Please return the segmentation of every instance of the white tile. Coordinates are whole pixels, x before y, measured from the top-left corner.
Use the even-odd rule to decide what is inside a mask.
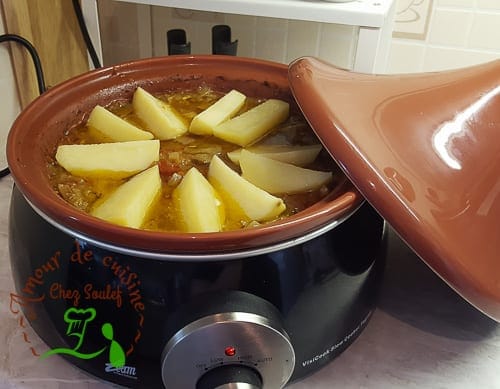
[[[211,31],[213,26],[220,23],[205,22],[201,21],[196,23],[192,32],[189,39],[191,40],[191,54],[212,54],[212,40]]]
[[[103,44],[103,52],[104,62],[106,66],[107,66],[124,62],[137,59],[140,57],[139,52],[137,47],[131,46],[127,44],[115,43],[108,43],[104,46]]]
[[[395,74],[408,73],[414,73],[422,71],[422,69],[425,51],[425,45],[411,41],[405,42],[400,42],[394,41],[391,45],[388,63],[388,67],[387,72]]]
[[[98,3],[99,7],[101,37],[103,56],[103,65],[110,65],[122,62],[131,59],[136,59],[140,57],[138,27],[137,11],[138,5],[119,2],[111,2],[107,1]]]
[[[231,41],[238,40],[238,55],[251,57],[255,56],[256,28],[256,18],[251,16],[218,13],[212,12],[195,11],[157,6],[159,7],[152,7],[152,23],[153,51],[154,55],[163,55],[167,54],[167,49],[166,34],[168,30],[177,28],[186,30],[187,39],[191,44],[191,54],[208,54],[212,53],[211,32],[213,26],[219,24],[226,24],[230,26],[231,30]],[[273,25],[263,21],[265,27]]]
[[[220,24],[226,24],[224,14],[213,12],[195,11],[183,9],[156,6],[152,8],[152,20],[153,54],[156,56],[168,54],[167,41],[167,31],[173,29],[182,29],[186,31],[186,35],[187,41],[191,43],[191,54],[209,54],[212,52],[211,35],[212,26]]]
[[[286,28],[288,24],[288,20],[286,19],[275,18],[265,17],[258,17],[257,20],[257,28],[260,29],[286,29]]]
[[[224,23],[224,15],[220,13],[188,10],[175,8],[171,12],[171,17],[170,21],[173,27],[168,26],[168,29],[175,28],[180,28],[186,30],[187,39],[191,44],[191,54],[209,54],[212,52],[211,43],[211,28],[215,25]],[[163,33],[166,34],[167,30],[166,28]]]
[[[142,4],[137,6],[137,28],[138,50],[139,58],[148,58],[152,56],[152,39],[151,16],[151,7],[148,5],[144,5]]]
[[[359,31],[359,28],[347,25],[333,24],[326,23],[321,25],[321,30],[318,55],[323,59],[342,68],[348,69],[352,69],[354,62],[354,57],[356,49],[356,44]]]
[[[137,28],[137,5],[124,2],[98,2],[99,6],[100,22],[101,33],[105,36],[107,42],[122,43],[127,41],[129,44],[138,43]]]
[[[287,38],[286,53],[287,62],[290,62],[294,59],[304,56],[314,56],[318,54],[319,35],[320,25],[317,23],[292,20],[294,21],[289,21]]]
[[[397,0],[396,5],[396,10],[394,18],[394,27],[393,32],[396,36],[400,37],[424,40],[427,33],[429,15],[432,8],[433,0]]]
[[[169,29],[177,28],[181,28],[172,22],[171,11],[172,13],[172,8],[164,7],[151,7],[151,30],[152,42],[153,56],[160,56],[167,55],[168,52],[167,47],[167,39],[166,34]],[[189,35],[188,38],[189,41]]]
[[[255,57],[256,28],[257,18],[252,16],[225,14],[225,23],[231,27],[232,41],[238,40],[237,55],[247,57]]]
[[[469,37],[469,47],[498,50],[500,55],[500,13],[496,14],[482,13],[476,13]]]
[[[464,8],[471,8],[475,6],[476,4],[476,0],[437,0],[436,5],[439,6],[455,7]]]
[[[212,52],[211,35],[212,26],[219,24],[226,24],[230,26],[231,30],[231,41],[238,40],[238,55],[245,56],[254,56],[254,50],[256,34],[256,18],[249,16],[185,10],[163,7],[152,7],[155,9],[152,13],[153,47],[155,55],[163,55],[167,54],[167,49],[166,34],[168,30],[177,28],[186,30],[187,39],[191,44],[191,50],[192,54],[208,54]]]
[[[423,71],[435,71],[459,68],[486,62],[499,58],[499,54],[491,52],[485,52],[479,51],[444,48],[428,47],[426,50],[424,62]]]
[[[256,27],[257,27],[255,47],[255,57],[285,63],[286,61],[286,42],[288,26],[288,21],[283,19],[279,19],[263,17],[258,17]]]
[[[465,11],[445,10],[435,10],[430,28],[429,37],[429,43],[434,44],[453,46],[465,46],[467,41],[467,36],[473,21],[473,13]]]
[[[500,11],[500,1],[498,0],[476,0],[477,2],[477,8],[480,10],[493,10]]]

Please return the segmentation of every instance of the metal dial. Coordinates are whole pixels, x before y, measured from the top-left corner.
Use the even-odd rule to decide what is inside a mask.
[[[162,377],[164,385],[168,389],[184,388],[189,389],[209,389],[197,385],[203,385],[209,372],[213,375],[221,377],[227,373],[226,367],[230,368],[239,367],[246,371],[256,372],[261,381],[261,387],[258,382],[250,381],[246,382],[236,379],[231,382],[221,380],[219,386],[214,386],[210,389],[220,388],[273,389],[282,388],[288,381],[294,369],[295,361],[295,354],[287,334],[277,321],[257,314],[244,312],[229,312],[206,316],[189,324],[177,332],[166,345],[162,354]]]

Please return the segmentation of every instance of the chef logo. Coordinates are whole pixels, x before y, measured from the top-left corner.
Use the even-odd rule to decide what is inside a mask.
[[[133,354],[142,336],[145,306],[139,276],[132,268],[133,261],[128,261],[116,256],[103,253],[84,242],[75,239],[73,250],[66,253],[57,251],[43,262],[36,268],[29,274],[19,288],[19,292],[10,293],[10,311],[17,319],[24,340],[33,355],[43,360],[56,354],[87,360],[97,358],[104,361],[104,372],[136,379],[136,368],[126,365],[127,358]],[[65,344],[41,353],[31,340],[28,322],[32,324],[40,320],[46,320],[44,314],[42,319],[40,313],[46,312],[48,307],[54,312],[60,310],[60,316],[50,318],[51,326],[55,324],[61,336],[66,338]],[[91,281],[84,283],[68,283],[69,274],[77,274],[82,279]],[[127,321],[128,325],[116,326],[117,321]]]
[[[125,364],[125,353],[122,347],[113,337],[114,333],[112,323],[105,323],[101,326],[101,330],[103,337],[103,342],[109,344],[93,352],[80,352],[81,347],[84,343],[88,323],[93,321],[96,316],[96,310],[93,308],[82,309],[70,308],[65,311],[64,320],[68,325],[66,335],[76,337],[77,342],[74,348],[54,348],[42,354],[40,358],[43,359],[51,355],[58,354],[64,354],[73,356],[82,359],[93,359],[108,350],[109,364],[115,368],[122,368]]]

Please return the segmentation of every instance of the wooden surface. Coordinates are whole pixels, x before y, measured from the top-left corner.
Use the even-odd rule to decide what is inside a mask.
[[[73,8],[72,0],[1,0],[4,14],[4,21],[6,32],[20,35],[32,43],[35,47],[40,57],[44,73],[46,85],[49,87],[81,73],[88,71],[89,67],[86,49]],[[12,59],[18,87],[21,106],[23,108],[39,95],[36,77],[32,60],[26,49],[16,43],[11,43]]]

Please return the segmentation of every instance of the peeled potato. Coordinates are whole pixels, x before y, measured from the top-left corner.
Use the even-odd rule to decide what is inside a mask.
[[[154,165],[148,169],[136,175],[120,186],[90,212],[92,215],[101,219],[123,226],[134,228],[140,228],[144,221],[148,213],[158,196],[161,190],[161,179],[158,166]]]
[[[255,154],[259,154],[272,159],[287,163],[290,163],[297,166],[304,166],[313,162],[323,147],[319,144],[313,145],[300,145],[296,146],[288,145],[258,145],[245,148],[249,151]],[[227,153],[227,155],[235,164],[239,164],[239,160],[242,148]]]
[[[268,158],[261,155],[255,154],[243,149],[240,156],[240,165],[242,172],[242,177],[246,179],[258,187],[272,194],[290,194],[310,191],[318,188],[323,185],[328,183],[332,178],[332,173],[307,169],[290,164]]]
[[[243,113],[216,126],[213,131],[214,136],[231,143],[239,145],[243,147],[253,143],[262,137],[279,124],[285,121],[289,115],[289,104],[285,101],[274,99],[269,99],[262,103]]]
[[[219,157],[214,156],[211,161],[208,173],[208,180],[223,199],[228,207],[234,212],[250,220],[261,221],[265,221],[270,220],[280,215],[286,208],[283,200],[268,193],[252,184],[243,178],[229,167]]]
[[[223,228],[224,211],[222,203],[214,189],[204,176],[193,166],[185,175],[180,183],[173,192],[172,197],[179,215],[178,221],[182,231],[195,233],[206,232],[218,232]]]
[[[184,118],[172,107],[166,103],[150,94],[139,86],[134,93],[132,104],[136,114],[146,126],[148,130],[152,132],[158,139],[162,140],[173,139],[187,132],[188,125]]]
[[[234,116],[241,108],[246,100],[246,96],[236,90],[232,90],[209,107],[194,117],[190,123],[189,132],[200,135],[212,135],[214,127]]]
[[[56,155],[57,162],[65,169],[74,175],[81,176],[98,177],[121,178],[130,176],[149,167],[153,163],[159,160],[160,140],[143,140],[141,141],[120,142],[96,144],[82,144],[60,145],[57,150]]]
[[[92,111],[87,122],[87,125],[97,130],[113,141],[124,142],[124,141],[145,140],[153,139],[154,137],[152,133],[140,129],[101,106],[97,105]]]

